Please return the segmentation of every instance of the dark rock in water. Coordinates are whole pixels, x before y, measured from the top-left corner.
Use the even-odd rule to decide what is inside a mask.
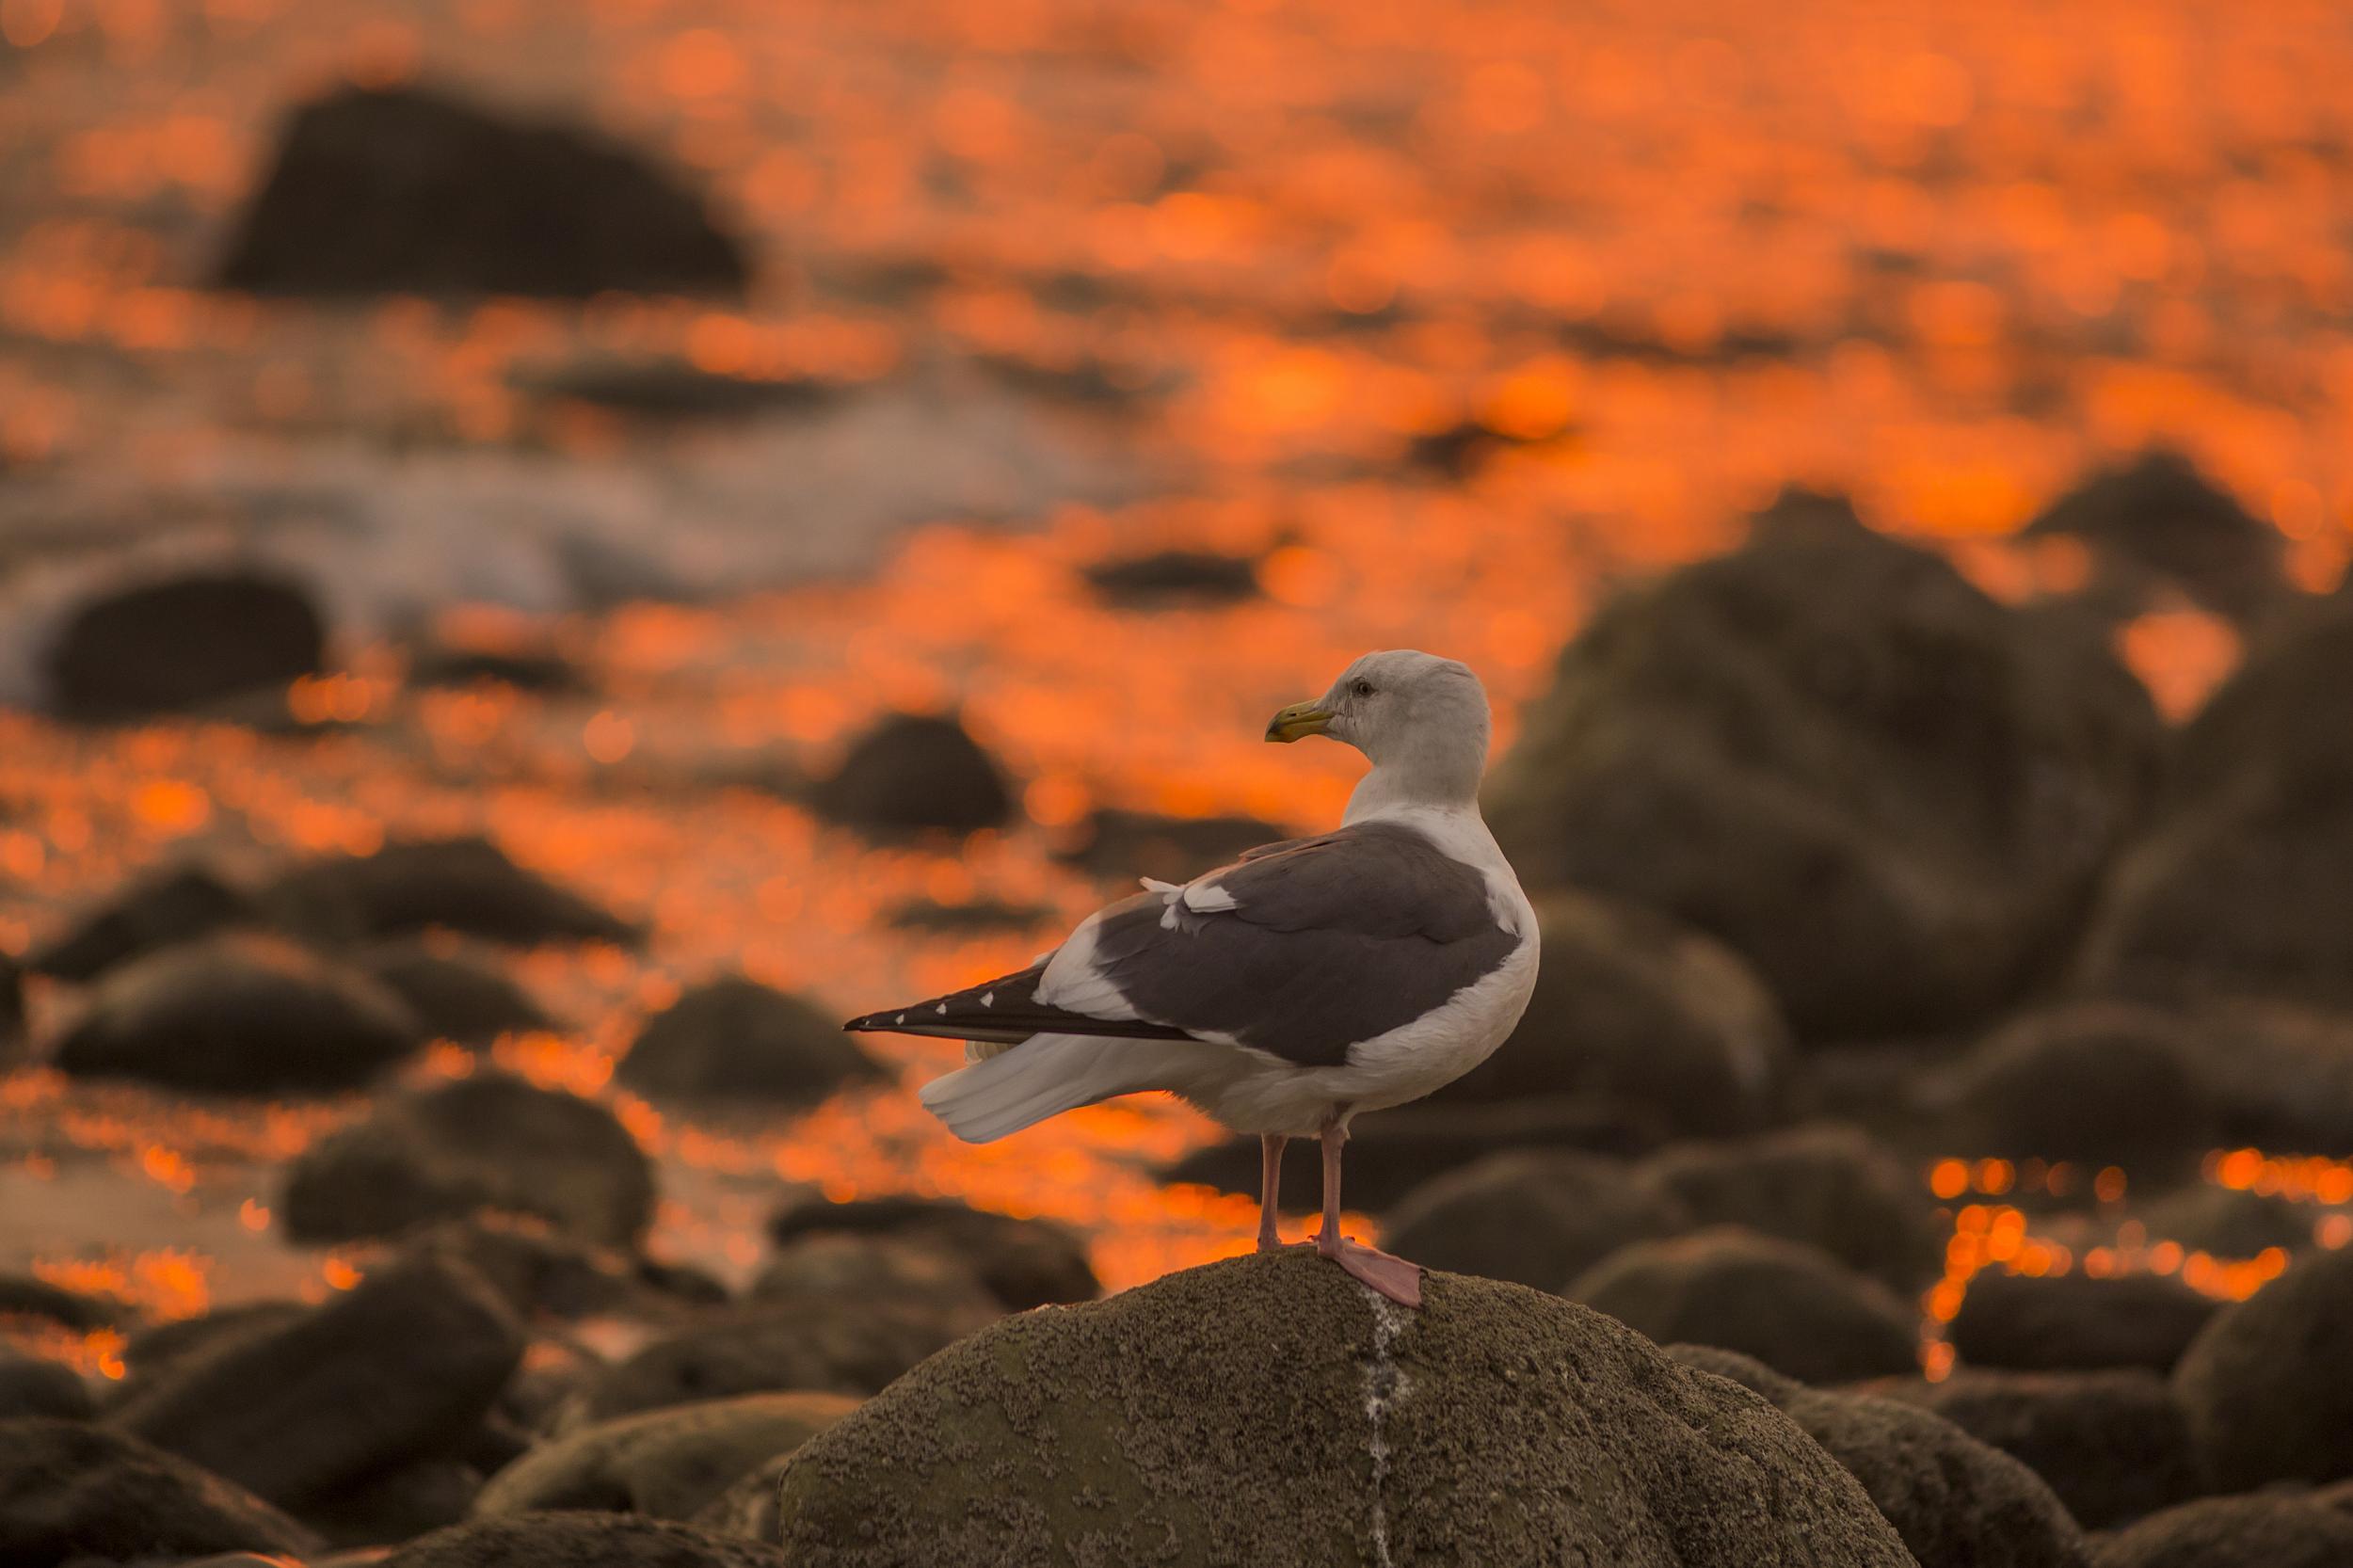
[[[1632,1243],[1568,1283],[1564,1293],[1662,1343],[1689,1342],[1739,1351],[1802,1383],[1838,1383],[1909,1371],[1918,1364],[1916,1317],[1885,1288],[1850,1271],[1820,1250],[1726,1225],[1668,1240]]]
[[[133,879],[95,907],[79,916],[67,930],[33,949],[24,961],[28,969],[71,981],[87,982],[117,965],[162,948],[235,928],[264,926],[267,921],[258,898],[211,867],[196,862],[167,867]]]
[[[362,940],[403,936],[436,927],[517,946],[584,939],[634,944],[644,934],[636,927],[514,863],[498,845],[477,836],[389,843],[370,856],[328,856],[296,868],[279,880],[268,895],[290,929]]]
[[[2308,1252],[2250,1297],[2217,1314],[2188,1349],[2174,1370],[2173,1388],[2186,1413],[2198,1447],[2221,1490],[2245,1490],[2278,1480],[2327,1481],[2353,1476],[2353,1250]]]
[[[1788,1416],[1859,1481],[1923,1568],[2083,1568],[2089,1560],[2082,1531],[2050,1487],[2021,1462],[1973,1438],[1948,1421],[1915,1406],[1863,1394],[1807,1388],[1737,1352],[1687,1345],[1669,1347],[1666,1353],[1687,1366],[1731,1379],[1761,1395]]]
[[[1090,565],[1083,573],[1097,594],[1112,604],[1128,608],[1157,608],[1174,604],[1220,604],[1239,601],[1257,595],[1257,563],[1249,558],[1199,551],[1171,550],[1149,554],[1111,558]]]
[[[781,1248],[803,1237],[831,1233],[880,1235],[934,1247],[968,1264],[1006,1309],[1019,1312],[1037,1305],[1090,1301],[1101,1292],[1081,1238],[1053,1221],[1021,1218],[976,1209],[954,1200],[884,1196],[836,1204],[821,1200],[790,1202],[772,1214],[767,1224],[772,1239]]]
[[[484,1485],[481,1472],[457,1459],[423,1459],[375,1475],[302,1507],[301,1518],[337,1546],[380,1546],[393,1544],[463,1520]]]
[[[553,1029],[553,1021],[530,995],[488,956],[471,950],[448,951],[428,939],[410,939],[370,951],[358,958],[357,966],[407,1002],[431,1037],[472,1046],[488,1045],[504,1034]]]
[[[216,1471],[285,1507],[321,1499],[412,1459],[430,1456],[460,1437],[482,1416],[520,1361],[524,1336],[507,1305],[476,1275],[443,1261],[405,1262],[367,1277],[348,1293],[282,1327],[234,1339],[138,1381],[109,1417],[116,1426]]]
[[[305,588],[259,570],[220,570],[122,588],[93,599],[73,612],[46,653],[46,676],[50,708],[66,719],[106,722],[193,710],[264,689],[280,688],[323,667],[326,627]]]
[[[2091,1369],[2137,1367],[2169,1371],[2221,1304],[2171,1276],[2146,1273],[2098,1278],[2079,1273],[2034,1276],[1989,1271],[1975,1276],[1949,1328],[1949,1338],[1961,1359],[1969,1365],[2035,1370]]]
[[[178,1089],[239,1094],[334,1091],[363,1083],[424,1043],[424,1030],[406,1004],[364,975],[275,937],[239,933],[172,947],[126,964],[102,979],[82,1016],[62,1036],[53,1051],[56,1066],[77,1078],[129,1078]]]
[[[256,1337],[306,1318],[314,1309],[292,1301],[262,1301],[216,1309],[205,1315],[160,1323],[132,1336],[122,1352],[131,1389],[148,1386],[169,1368],[181,1365],[232,1341]]]
[[[1439,1092],[1441,1100],[1510,1100],[1534,1094],[1574,1094],[1630,1106],[1677,1133],[1718,1136],[1756,1130],[1771,1119],[1789,1050],[1787,1030],[1771,997],[1744,963],[1721,945],[1647,909],[1573,892],[1555,892],[1536,902],[1544,956],[1529,1006],[1512,1036],[1485,1062]]]
[[[809,412],[839,402],[848,390],[840,383],[809,377],[781,378],[708,373],[684,360],[599,358],[567,366],[515,376],[520,390],[547,398],[580,403],[645,420],[678,420],[740,418],[777,411]]]
[[[714,1536],[678,1523],[611,1512],[554,1511],[474,1519],[409,1542],[381,1560],[380,1568],[800,1568],[796,1562],[774,1547],[750,1541]]]
[[[1733,1224],[1819,1248],[1849,1266],[1906,1293],[1936,1278],[1942,1268],[1946,1235],[1921,1181],[1901,1160],[1855,1128],[1826,1124],[1802,1127],[1730,1144],[1681,1143],[1658,1153],[1644,1168],[1645,1176],[1688,1207],[1699,1224]]]
[[[317,1548],[319,1539],[281,1512],[224,1479],[125,1433],[84,1421],[33,1416],[0,1420],[0,1561],[25,1565],[144,1560],[243,1550],[300,1556]]]
[[[569,694],[587,689],[589,682],[584,673],[569,658],[551,648],[529,647],[493,648],[435,642],[412,649],[407,672],[408,684],[416,688],[464,688],[485,683],[509,686],[520,691],[543,694]]]
[[[1290,837],[1287,829],[1262,820],[1235,814],[1188,819],[1105,807],[1054,838],[1056,856],[1099,875],[1131,885],[1141,875],[1182,882],[1236,859],[1245,851]]]
[[[2199,1008],[2190,1016],[2201,1048],[2200,1073],[2215,1094],[2222,1145],[2264,1148],[2341,1150],[2353,1148],[2353,1012],[2289,1004],[2233,1001]]]
[[[801,1296],[707,1317],[679,1329],[591,1378],[578,1399],[559,1413],[555,1429],[566,1432],[632,1413],[735,1395],[784,1391],[812,1391],[861,1396],[874,1393],[926,1356],[1003,1315],[999,1304],[954,1298],[822,1299]]]
[[[646,1022],[616,1073],[620,1081],[639,1093],[660,1098],[751,1100],[766,1104],[807,1105],[818,1103],[849,1083],[888,1080],[889,1073],[842,1032],[838,1019],[805,1000],[736,974],[696,985]]]
[[[1661,1128],[1624,1107],[1605,1105],[1579,1096],[1547,1096],[1497,1103],[1417,1102],[1361,1116],[1352,1126],[1344,1193],[1350,1208],[1386,1212],[1439,1176],[1498,1153],[1517,1148],[1572,1150],[1613,1158],[1630,1158],[1655,1150],[1665,1137]],[[1162,1180],[1197,1183],[1256,1197],[1262,1178],[1259,1139],[1248,1135],[1206,1145],[1161,1169]],[[1296,1139],[1288,1144],[1283,1159],[1281,1207],[1286,1213],[1316,1213],[1321,1208],[1321,1156],[1314,1139]]]
[[[20,967],[14,957],[0,952],[0,1065],[13,1065],[23,1054],[25,1038],[25,1016]]]
[[[1012,903],[985,898],[950,904],[926,898],[904,901],[888,910],[883,918],[895,929],[951,935],[973,935],[1032,929],[1057,920],[1059,911],[1048,904]]]
[[[1685,569],[1601,611],[1563,654],[1552,691],[1524,712],[1522,735],[1488,781],[1486,814],[1526,884],[1539,889],[1571,886],[1658,908],[1721,939],[1757,968],[1803,1040],[1929,1031],[1980,1016],[2020,993],[2072,930],[2115,845],[2139,817],[2154,782],[2162,731],[2144,690],[2097,637],[1995,604],[1941,559],[1873,536],[1846,532],[1770,539]]]
[[[219,286],[266,295],[486,294],[584,297],[608,290],[664,294],[738,294],[746,284],[750,268],[738,240],[717,227],[702,200],[648,160],[584,130],[507,117],[432,90],[344,88],[298,107],[282,132],[272,171],[237,223],[216,277]]]
[[[2353,730],[2345,721],[2345,672],[2353,666],[2353,601],[2336,605],[2256,648],[2183,732],[2156,818],[2120,858],[2079,952],[2079,977],[2087,986],[2171,1000],[2238,997],[2288,1000],[2342,1011],[2353,1007]]]
[[[96,1406],[88,1388],[72,1368],[61,1364],[20,1355],[0,1348],[0,1419],[26,1416],[53,1416],[71,1419],[87,1419],[95,1414]]]
[[[1923,1405],[1984,1442],[2013,1456],[2046,1480],[2080,1524],[2089,1528],[2106,1528],[2201,1495],[2209,1488],[2195,1457],[2185,1416],[2159,1375],[2138,1369],[2052,1374],[1961,1368],[1939,1384],[1910,1378],[1867,1385],[1868,1393]]]
[[[2096,576],[2086,597],[2116,619],[2127,618],[2165,598],[2167,588],[2179,590],[2212,611],[2241,621],[2254,617],[2286,596],[2281,530],[2250,515],[2234,498],[2207,480],[2187,458],[2171,451],[2147,452],[2128,464],[2097,471],[2027,523],[2025,537],[2076,537],[2094,553]]]
[[[802,1235],[783,1246],[768,1260],[749,1289],[755,1303],[919,1299],[989,1318],[1002,1313],[1004,1306],[982,1280],[974,1265],[940,1245],[878,1235],[819,1232]]]
[[[2267,1494],[2200,1499],[2146,1518],[2101,1543],[2094,1568],[2343,1568],[2353,1561],[2353,1517],[2306,1496]]]
[[[292,1163],[280,1207],[290,1238],[309,1245],[393,1235],[424,1222],[464,1216],[484,1208],[537,1215],[585,1240],[632,1247],[651,1219],[655,1193],[652,1165],[626,1129],[604,1107],[561,1091],[544,1090],[504,1073],[479,1072],[470,1078],[386,1098],[362,1119],[317,1142]]]
[[[526,1321],[542,1318],[574,1319],[608,1315],[657,1320],[710,1304],[696,1297],[675,1294],[645,1276],[641,1261],[617,1252],[598,1250],[536,1217],[486,1212],[412,1231],[403,1238],[403,1252],[409,1256],[432,1255],[456,1261],[488,1281]]]
[[[937,829],[966,832],[1000,824],[1014,807],[1010,787],[1000,766],[952,715],[889,714],[855,742],[838,771],[811,790],[811,805],[830,820],[874,832],[896,833]]]
[[[2165,1014],[2137,1004],[2094,1001],[2070,1004],[2021,1017],[1985,1040],[1956,1064],[1934,1095],[1945,1111],[1942,1145],[1956,1153],[2077,1161],[2095,1168],[2114,1164],[2144,1178],[2185,1174],[2213,1144],[2220,1129],[2215,1094],[2201,1070],[2196,1034]]]
[[[121,1325],[127,1316],[136,1316],[129,1308],[106,1299],[68,1290],[30,1275],[0,1274],[0,1317],[21,1316],[45,1319],[68,1328],[82,1332]]]
[[[601,1510],[687,1521],[746,1473],[792,1450],[856,1407],[857,1400],[839,1395],[787,1391],[703,1400],[626,1416],[543,1442],[495,1477],[474,1505],[482,1517],[552,1509]]]
[[[1622,1247],[1690,1228],[1690,1215],[1677,1200],[1641,1183],[1620,1162],[1573,1152],[1522,1150],[1497,1154],[1449,1172],[1417,1189],[1383,1219],[1383,1247],[1424,1266],[1555,1290]]]
[[[1012,1317],[930,1361],[804,1447],[782,1472],[776,1536],[797,1568],[968,1565],[1049,1561],[1360,1564],[1372,1562],[1609,1563],[1623,1568],[1747,1568],[1784,1560],[1833,1568],[1911,1561],[1858,1485],[1778,1412],[1745,1389],[1678,1368],[1649,1343],[1594,1313],[1517,1287],[1433,1273],[1420,1312],[1391,1310],[1327,1262],[1297,1252],[1243,1257],[1177,1272],[1093,1305]]]
[[[2201,1183],[2185,1186],[2135,1208],[2151,1241],[2173,1240],[2188,1251],[2203,1251],[2215,1257],[2232,1259],[2251,1258],[2274,1245],[2291,1253],[2311,1247],[2314,1240],[2314,1214],[2311,1205],[2278,1196]]]

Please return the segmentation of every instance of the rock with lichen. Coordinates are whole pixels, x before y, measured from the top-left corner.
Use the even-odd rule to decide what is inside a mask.
[[[1011,1318],[934,1358],[800,1449],[781,1472],[776,1536],[798,1568],[908,1568],[1044,1561],[1333,1564],[1423,1561],[1540,1565],[1605,1562],[1625,1568],[1749,1568],[1771,1562],[1898,1568],[1913,1561],[1855,1480],[1766,1400],[1731,1384],[1685,1371],[1636,1334],[1569,1303],[1515,1286],[1433,1273],[1420,1312],[1394,1309],[1311,1254],[1241,1257],[1176,1273],[1096,1304]]]

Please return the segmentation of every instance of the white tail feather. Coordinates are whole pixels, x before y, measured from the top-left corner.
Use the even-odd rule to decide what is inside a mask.
[[[1152,1065],[1151,1043],[1066,1034],[1041,1034],[933,1080],[918,1092],[922,1104],[962,1139],[971,1143],[988,1143],[1063,1112],[1155,1085],[1135,1076]]]

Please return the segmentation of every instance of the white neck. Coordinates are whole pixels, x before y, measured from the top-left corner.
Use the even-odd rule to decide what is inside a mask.
[[[1417,777],[1408,769],[1392,765],[1376,765],[1354,788],[1343,816],[1344,825],[1375,817],[1411,812],[1481,820],[1475,790],[1465,794],[1454,790],[1440,792],[1430,790],[1428,779]]]

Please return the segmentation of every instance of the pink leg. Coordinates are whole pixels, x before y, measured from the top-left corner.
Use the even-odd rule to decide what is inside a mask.
[[[1339,1233],[1341,1153],[1347,1135],[1342,1118],[1337,1113],[1326,1119],[1321,1137],[1324,1177],[1324,1204],[1322,1226],[1315,1240],[1320,1255],[1336,1260],[1350,1274],[1373,1290],[1404,1306],[1418,1307],[1421,1304],[1421,1269],[1415,1264],[1345,1238]]]
[[[1281,1155],[1288,1140],[1284,1134],[1263,1134],[1262,1139],[1262,1189],[1260,1223],[1257,1245],[1258,1252],[1279,1251],[1283,1246],[1277,1227],[1277,1200],[1280,1182]]]

